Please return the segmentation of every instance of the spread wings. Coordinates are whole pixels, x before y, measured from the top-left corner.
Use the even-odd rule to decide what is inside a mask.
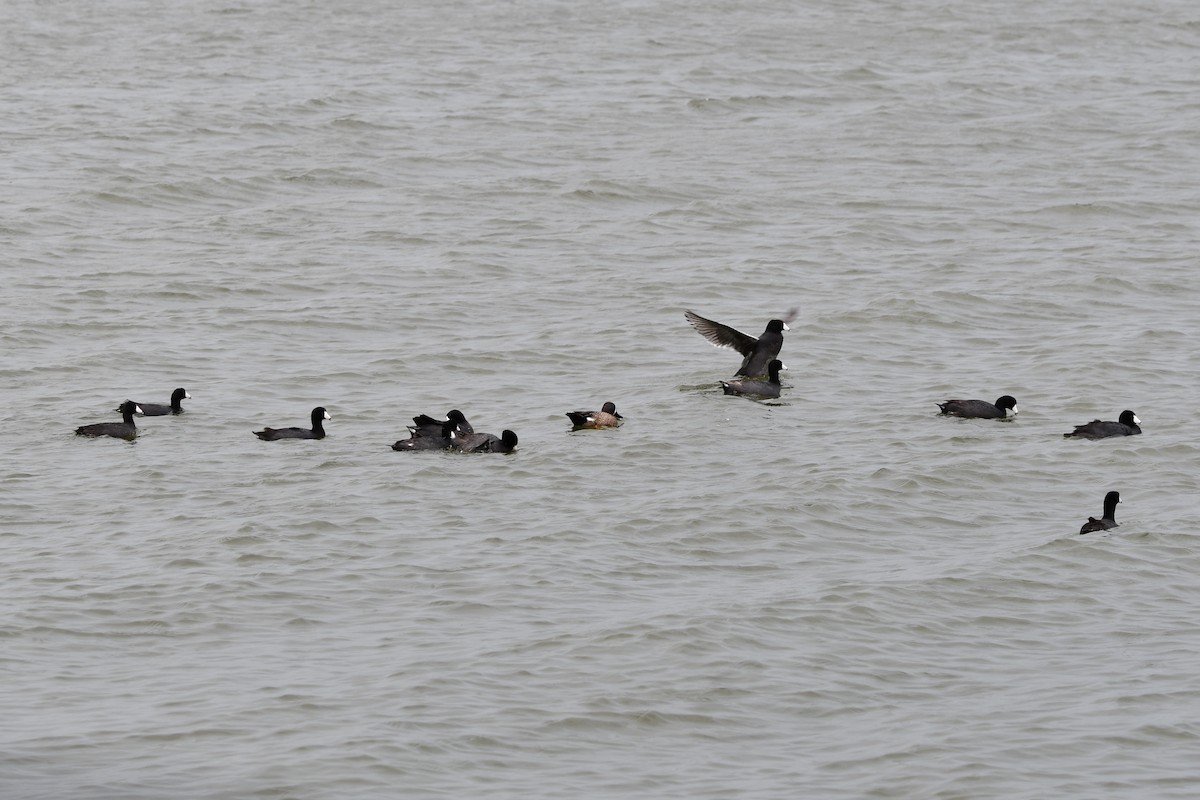
[[[702,317],[690,311],[685,311],[685,317],[698,333],[716,347],[727,347],[736,350],[744,356],[749,356],[753,351],[758,339],[730,327]]]

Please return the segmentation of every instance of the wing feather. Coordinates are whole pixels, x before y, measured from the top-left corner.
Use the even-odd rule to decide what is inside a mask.
[[[702,317],[689,310],[685,310],[685,317],[694,328],[701,335],[714,346],[734,349],[744,356],[749,356],[753,351],[758,341],[757,337],[748,335],[730,327]]]

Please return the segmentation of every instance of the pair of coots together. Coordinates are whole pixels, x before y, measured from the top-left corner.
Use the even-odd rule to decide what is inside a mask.
[[[1003,395],[994,404],[983,400],[967,400],[953,399],[938,404],[942,414],[967,418],[981,418],[1000,419],[1017,415],[1016,399],[1009,395]],[[1075,427],[1073,431],[1062,435],[1067,438],[1099,439],[1117,436],[1124,436],[1141,434],[1140,420],[1132,410],[1125,410],[1119,416],[1118,421],[1103,421],[1098,419]]]
[[[451,450],[476,453],[480,452],[511,453],[518,444],[518,436],[512,430],[504,430],[500,436],[488,433],[476,433],[461,411],[455,409],[448,412],[446,420],[438,420],[428,415],[423,414],[413,418],[414,425],[409,426],[410,438],[394,442],[392,450],[403,451],[432,450]]]
[[[702,317],[689,310],[685,312],[685,317],[698,333],[716,347],[734,349],[743,355],[743,360],[732,381],[720,381],[724,394],[768,398],[778,398],[781,392],[779,372],[788,368],[777,358],[783,343],[783,332],[790,330],[786,322],[795,318],[799,309],[793,309],[782,319],[771,319],[762,335],[757,338],[720,323]]]
[[[76,435],[92,437],[108,436],[132,441],[137,435],[137,427],[133,419],[134,415],[149,416],[181,415],[184,410],[181,405],[182,400],[192,398],[184,388],[177,388],[172,394],[169,404],[139,403],[127,400],[115,409],[123,415],[122,423],[98,423],[81,426],[76,429]]]

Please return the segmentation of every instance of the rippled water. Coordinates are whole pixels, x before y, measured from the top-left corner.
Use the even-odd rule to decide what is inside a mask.
[[[1191,4],[696,3],[68,3],[18,0],[1,5],[3,314],[6,460],[0,472],[2,581],[0,791],[5,798],[453,797],[1190,798],[1197,794],[1200,452],[1192,427],[1196,379],[1200,14]],[[795,304],[782,401],[761,403],[719,394],[739,356],[710,348],[682,319],[685,307],[752,333]],[[511,457],[392,452],[411,416],[459,408],[483,431],[517,430],[522,445]],[[192,392],[183,417],[140,419],[138,442],[77,440],[75,426],[108,419],[122,398],[164,403],[177,385]],[[1022,412],[1012,423],[939,418],[937,400],[1015,394]],[[1136,410],[1146,433],[1120,441],[1064,441],[1072,425]],[[327,440],[262,443],[251,430],[301,424],[316,404],[330,409]],[[570,433],[564,412],[611,400],[627,418],[621,430]],[[1123,493],[1115,532],[1076,536],[1111,488]]]

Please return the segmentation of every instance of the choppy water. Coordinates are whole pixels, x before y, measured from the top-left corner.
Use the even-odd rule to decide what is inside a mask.
[[[1192,3],[385,3],[11,2],[0,5],[2,164],[4,463],[1,469],[0,792],[5,798],[984,798],[1196,797],[1198,790],[1200,611],[1196,434],[1200,13]],[[713,391],[739,357],[710,348],[682,319],[685,307],[757,335],[766,320],[797,304],[782,402],[756,403]],[[461,408],[482,431],[517,430],[521,450],[510,457],[392,452],[411,416]],[[176,385],[192,392],[184,417],[142,419],[137,443],[77,440],[75,426],[105,419],[124,397],[163,403]],[[1015,394],[1022,414],[1010,424],[938,418],[936,400]],[[1061,432],[1134,408],[1146,434],[1121,441],[1068,442]],[[329,407],[328,440],[267,444],[250,430],[302,424],[314,405]],[[628,420],[618,431],[570,433],[563,412],[611,400]],[[1111,487],[1123,493],[1115,532],[1076,536]]]

